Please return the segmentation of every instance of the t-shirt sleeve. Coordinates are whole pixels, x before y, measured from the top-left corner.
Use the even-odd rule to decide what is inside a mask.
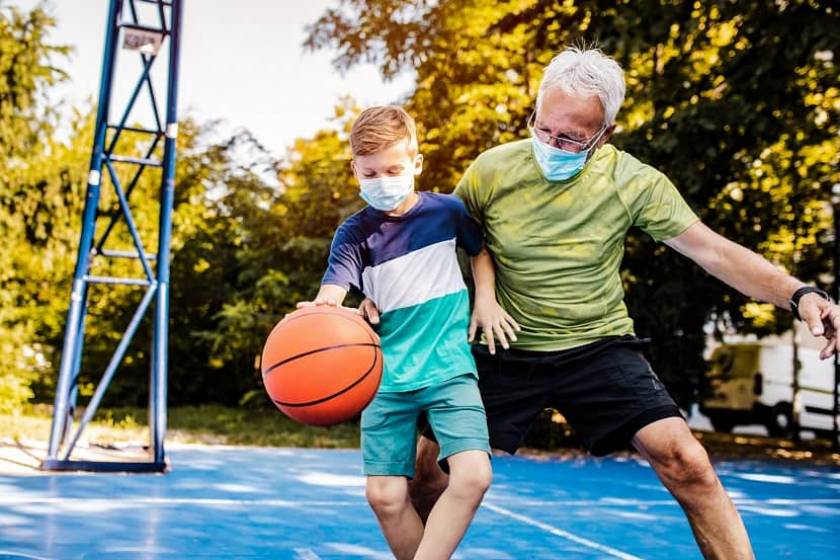
[[[322,279],[321,284],[337,285],[349,291],[352,287],[361,290],[362,286],[361,278],[363,267],[361,251],[361,243],[348,228],[340,227],[335,234],[331,246],[326,271]]]
[[[650,177],[642,189],[636,201],[634,224],[650,235],[658,242],[670,239],[682,233],[689,227],[700,220],[673,184],[664,174],[657,172]]]
[[[453,201],[456,224],[456,242],[457,246],[463,248],[471,257],[479,254],[483,246],[483,238],[481,229],[478,223],[472,218],[465,205],[460,199],[453,197]]]
[[[482,200],[481,193],[481,184],[478,160],[475,160],[464,173],[458,183],[453,193],[462,200],[471,216],[480,222],[484,221],[484,211],[485,205]]]

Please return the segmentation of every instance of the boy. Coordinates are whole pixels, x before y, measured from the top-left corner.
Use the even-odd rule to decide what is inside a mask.
[[[458,197],[414,190],[414,178],[422,169],[414,120],[399,106],[372,107],[362,112],[351,129],[352,168],[368,206],[344,221],[335,234],[323,283],[314,302],[300,302],[299,307],[323,304],[340,305],[351,286],[359,289],[380,308],[381,316],[378,327],[384,358],[384,373],[379,393],[361,415],[362,447],[367,499],[395,556],[399,559],[449,559],[461,540],[491,481],[490,451],[485,413],[477,384],[476,367],[468,344],[469,298],[457,261],[456,246],[462,247],[473,257],[477,287],[494,282],[492,266],[474,260],[482,251],[482,234]],[[409,500],[408,481],[414,474],[417,420],[424,413],[441,444],[440,460],[446,460],[450,471],[450,484],[429,515],[425,527]]]

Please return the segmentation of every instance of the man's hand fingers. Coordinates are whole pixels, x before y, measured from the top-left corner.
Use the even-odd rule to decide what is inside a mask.
[[[807,324],[809,329],[814,336],[820,336],[823,334],[824,330],[821,318],[819,313],[815,314],[810,312],[806,315],[800,312],[800,315]]]
[[[307,301],[308,302],[298,302],[295,307],[299,309],[303,308],[312,307],[316,306],[316,303]]]

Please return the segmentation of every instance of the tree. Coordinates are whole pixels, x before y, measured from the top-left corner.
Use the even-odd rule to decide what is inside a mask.
[[[9,410],[33,395],[29,386],[46,365],[45,348],[31,342],[36,335],[52,328],[50,309],[44,307],[42,297],[49,289],[50,272],[32,254],[19,251],[16,241],[23,240],[52,252],[61,252],[63,247],[50,241],[51,232],[63,225],[68,209],[63,203],[41,198],[40,191],[58,192],[68,186],[60,177],[57,181],[46,181],[42,166],[49,165],[54,115],[43,102],[44,90],[66,77],[64,73],[51,62],[67,53],[68,48],[49,44],[44,36],[54,22],[40,7],[25,13],[0,1],[0,235],[6,248],[0,252],[0,410]]]
[[[597,44],[625,67],[628,90],[614,143],[669,175],[695,210],[714,229],[793,271],[805,280],[826,283],[829,259],[822,243],[828,226],[827,201],[829,186],[838,181],[840,102],[835,54],[840,46],[840,14],[829,2],[807,1],[742,3],[729,1],[666,2],[662,0],[635,2],[521,0],[501,3],[484,0],[461,0],[445,2],[394,0],[348,0],[329,9],[309,29],[307,48],[336,50],[335,66],[343,71],[362,61],[378,64],[384,78],[414,70],[417,88],[405,104],[421,123],[421,147],[428,163],[422,186],[450,191],[470,160],[487,147],[528,135],[525,127],[543,68],[565,43]],[[790,316],[748,301],[678,256],[635,232],[628,240],[623,272],[628,304],[640,333],[657,339],[651,358],[682,405],[694,398],[705,371],[702,355],[706,324],[764,333],[788,329]]]

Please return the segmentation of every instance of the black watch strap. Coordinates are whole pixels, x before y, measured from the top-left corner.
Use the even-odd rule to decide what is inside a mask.
[[[790,306],[795,318],[801,321],[802,319],[799,313],[798,305],[801,298],[805,295],[811,293],[816,293],[828,301],[831,301],[829,294],[823,290],[812,286],[803,286],[794,292],[790,300]]]

